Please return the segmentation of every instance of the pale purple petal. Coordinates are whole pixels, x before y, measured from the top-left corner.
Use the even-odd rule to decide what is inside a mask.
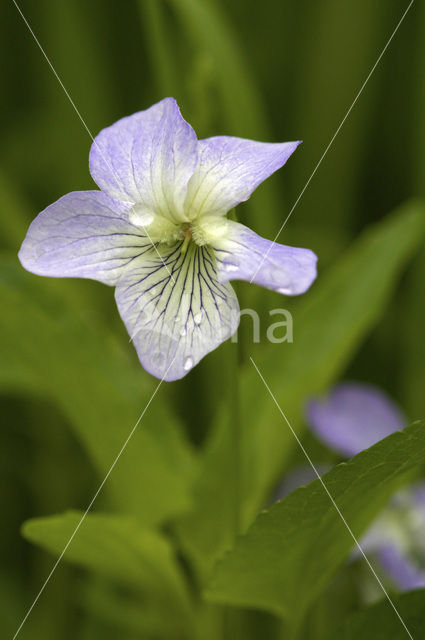
[[[196,170],[189,183],[185,206],[190,216],[216,214],[224,214],[241,202],[247,200],[258,185],[283,165],[301,142],[275,143],[265,143],[233,137],[223,136],[218,136],[198,141],[198,152],[199,160]]]
[[[313,252],[307,249],[291,247],[274,243],[261,237],[243,225],[229,220],[227,233],[212,243],[215,250],[219,279],[223,282],[231,280],[247,280],[286,295],[297,295],[305,292],[316,278],[317,272],[316,266],[317,258]]]
[[[129,223],[127,213],[129,208],[128,204],[114,200],[100,191],[82,191],[67,194],[41,212],[31,224],[19,253],[19,258],[25,269],[39,275],[55,277],[79,277],[95,279],[110,285],[116,284],[124,268],[130,264],[134,257],[143,253],[151,244],[138,228]]]
[[[379,549],[377,554],[377,558],[382,567],[385,571],[392,579],[399,589],[403,591],[425,587],[425,565],[421,566],[411,558],[396,545],[386,544]]]
[[[311,428],[322,441],[343,455],[352,456],[369,447],[399,429],[403,428],[407,422],[405,417],[397,405],[382,391],[370,385],[355,383],[344,383],[335,387],[326,399],[310,401],[307,408],[307,418]]]
[[[412,499],[416,505],[418,509],[420,509],[425,515],[425,482],[421,482],[414,485],[411,489],[411,493]]]
[[[182,242],[171,246],[159,245],[141,257],[119,282],[116,291],[116,299],[119,310],[143,366],[150,374],[167,381],[175,380],[183,377],[208,353],[233,334],[239,323],[239,308],[236,296],[230,284],[218,282],[211,250],[191,243],[184,254],[181,250]]]
[[[424,482],[419,482],[398,491],[394,494],[386,507],[382,511],[360,541],[361,546],[364,551],[375,554],[377,558],[381,560],[381,564],[396,581],[402,587],[402,576],[413,576],[425,571],[425,507],[423,500]],[[358,559],[362,555],[354,549],[353,559]]]
[[[167,98],[145,110],[124,118],[100,132],[94,141],[90,153],[90,171],[98,186],[114,198],[137,203],[140,211],[165,215],[181,213],[188,182],[194,171],[197,161],[197,137],[191,126],[182,117],[177,104],[173,98]]]

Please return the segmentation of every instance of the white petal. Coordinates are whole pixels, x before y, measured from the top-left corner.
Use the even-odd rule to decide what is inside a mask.
[[[209,247],[199,247],[192,242],[183,255],[181,251],[182,243],[176,243],[171,247],[156,245],[161,257],[153,249],[138,260],[119,282],[116,291],[116,298],[119,310],[144,368],[154,376],[169,381],[183,377],[206,355],[234,333],[239,323],[239,307],[236,296],[230,284],[218,282],[213,254]]]

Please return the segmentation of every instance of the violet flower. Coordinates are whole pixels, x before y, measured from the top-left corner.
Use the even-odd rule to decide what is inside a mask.
[[[336,386],[324,400],[317,399],[310,401],[307,408],[307,420],[310,427],[320,440],[343,456],[352,456],[406,425],[407,421],[402,412],[384,392],[372,386],[358,383],[345,383]],[[420,482],[397,492],[360,541],[363,551],[372,553],[385,573],[401,591],[425,586],[425,482]],[[307,481],[312,480],[310,469]],[[359,555],[355,551],[354,558]]]
[[[334,387],[325,399],[313,399],[308,403],[306,412],[308,424],[320,440],[344,456],[351,457],[406,425],[406,419],[402,412],[384,392],[374,386],[351,382],[340,384]]]
[[[193,129],[182,117],[174,99],[166,98],[148,109],[122,119],[100,132],[94,141],[90,153],[90,172],[101,191],[71,192],[46,208],[32,223],[19,254],[22,265],[29,271],[43,276],[91,278],[116,287],[115,296],[119,311],[145,369],[158,378],[173,380],[183,377],[205,355],[234,333],[239,323],[239,304],[229,280],[248,280],[287,295],[303,294],[316,278],[316,256],[310,250],[288,247],[265,240],[243,225],[226,218],[226,214],[238,204],[248,199],[257,186],[285,163],[300,142],[266,143],[225,136],[198,140]]]

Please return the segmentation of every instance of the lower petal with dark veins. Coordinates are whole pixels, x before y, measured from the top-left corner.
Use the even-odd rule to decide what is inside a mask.
[[[142,364],[147,371],[158,378],[168,381],[182,378],[206,355],[234,333],[239,323],[239,305],[234,291],[229,283],[220,283],[217,276],[216,265],[213,251],[207,246],[199,246],[192,242],[182,253],[183,242],[170,246],[158,244],[138,259],[125,271],[116,288],[116,299],[119,310]]]

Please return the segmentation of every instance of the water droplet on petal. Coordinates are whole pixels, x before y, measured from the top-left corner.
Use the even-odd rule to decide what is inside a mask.
[[[142,210],[137,204],[129,212],[129,219],[130,223],[135,225],[144,227],[150,225],[154,219],[154,214],[151,212]]]
[[[277,292],[282,294],[285,295],[291,295],[291,289],[288,287],[279,287],[281,288],[277,288]]]
[[[189,357],[186,357],[183,364],[183,368],[185,371],[189,371],[193,366],[194,362],[192,357],[191,356],[187,356]]]
[[[179,333],[180,335],[180,336],[184,337],[185,336],[187,332],[186,327],[182,327]]]
[[[180,323],[180,319],[181,320],[179,316],[176,316],[174,321],[176,324]]]
[[[203,312],[201,310],[200,312],[194,315],[194,321],[196,325],[197,325],[201,324],[203,316]]]

